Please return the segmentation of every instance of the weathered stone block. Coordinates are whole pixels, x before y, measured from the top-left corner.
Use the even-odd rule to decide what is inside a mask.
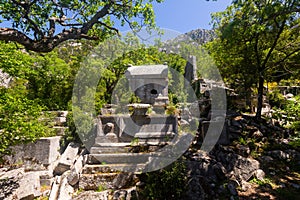
[[[12,194],[15,194],[16,191],[19,187],[19,183],[20,179],[24,176],[25,173],[24,168],[20,168],[14,170],[1,172],[0,175],[0,199],[6,199],[4,198],[11,199],[12,199]]]
[[[64,152],[59,160],[58,164],[55,168],[54,170],[54,174],[60,175],[64,173],[66,171],[70,170],[74,162],[79,151],[79,149],[80,145],[75,143],[70,143]]]
[[[233,170],[236,177],[238,181],[247,181],[255,174],[256,170],[258,170],[260,166],[260,164],[257,160],[249,158],[245,158],[241,156],[238,155],[236,160],[234,164],[234,168]]]
[[[79,188],[85,190],[98,190],[100,186],[101,187],[105,189],[111,189],[113,188],[112,183],[114,179],[118,176],[118,173],[98,173],[96,174],[82,174],[79,181]]]
[[[72,195],[74,192],[74,188],[70,185],[69,184],[67,178],[68,177],[63,175],[64,177],[62,179],[61,185],[59,190],[59,194],[57,200],[68,200],[72,199]]]
[[[32,172],[26,173],[24,172],[24,168],[20,168],[18,169],[9,171],[4,174],[0,177],[0,199],[4,199],[8,200],[13,199],[26,199],[31,200],[41,195],[40,187],[39,172]]]
[[[33,162],[47,166],[51,164],[58,159],[58,158],[60,154],[59,149],[60,151],[60,141],[61,137],[57,136],[55,137],[49,137],[41,138],[35,142],[33,143],[17,145],[13,147],[11,147],[14,154],[12,156],[8,156],[7,155],[6,160],[8,160],[10,164],[23,163],[24,163],[24,160],[30,160]]]
[[[51,186],[53,184],[54,180],[53,174],[51,169],[51,172],[50,170],[48,171],[40,171],[39,173],[40,181],[40,185],[43,186]]]

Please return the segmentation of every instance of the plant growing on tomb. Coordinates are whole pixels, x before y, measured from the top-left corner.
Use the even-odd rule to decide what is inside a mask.
[[[139,138],[136,138],[136,137],[132,139],[130,145],[133,146],[137,146],[139,143]]]
[[[167,107],[166,111],[165,111],[167,115],[173,115],[178,116],[179,114],[179,110],[175,107],[177,106],[171,105],[167,106]]]
[[[101,184],[100,184],[97,189],[96,191],[99,192],[105,191],[107,189],[106,186],[105,186]]]

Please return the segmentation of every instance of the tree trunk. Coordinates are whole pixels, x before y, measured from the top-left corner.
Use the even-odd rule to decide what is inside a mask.
[[[261,75],[259,78],[258,90],[257,103],[257,108],[256,117],[258,120],[261,119],[261,115],[263,104],[263,95],[264,85],[263,85],[264,83],[264,79]]]
[[[248,111],[252,112],[251,105],[251,84],[246,84],[245,87],[245,95],[246,107],[246,111]]]

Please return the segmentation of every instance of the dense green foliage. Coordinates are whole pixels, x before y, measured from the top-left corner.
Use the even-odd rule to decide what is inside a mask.
[[[35,101],[29,99],[21,93],[24,91],[22,80],[18,80],[13,87],[8,89],[4,88],[0,88],[0,137],[0,159],[5,154],[9,154],[9,147],[21,143],[25,143],[33,141],[40,137],[45,136],[50,136],[53,134],[53,130],[48,129],[47,121],[43,121],[42,112],[45,108],[41,106]],[[45,115],[43,117],[46,117],[46,113]]]
[[[299,29],[299,0],[290,0],[286,1],[280,0],[267,1],[253,0],[249,1],[243,0],[237,0],[223,12],[214,14],[213,21],[217,32],[218,38],[211,43],[207,45],[212,55],[215,59],[226,82],[232,85],[233,88],[238,88],[240,93],[245,93],[246,99],[250,99],[251,93],[251,88],[257,88],[258,99],[257,103],[258,110],[256,116],[260,119],[263,100],[264,86],[265,81],[277,81],[289,77],[292,73],[299,74],[299,68],[297,65],[299,59],[300,51],[299,46],[300,42]]]
[[[134,21],[138,15],[143,17],[142,22],[150,27],[154,26],[154,15],[150,1],[120,1],[121,5],[116,5],[115,1],[45,1],[41,3],[34,1],[29,10],[34,15],[22,16],[26,10],[21,1],[2,1],[0,5],[2,19],[11,21],[14,29],[19,30],[33,39],[27,48],[44,38],[49,38],[41,46],[31,47],[38,51],[53,51],[43,54],[39,54],[25,50],[23,46],[10,42],[0,42],[0,69],[12,76],[13,80],[9,88],[0,87],[0,156],[9,153],[8,147],[15,144],[33,141],[42,136],[47,136],[53,134],[44,120],[43,111],[62,110],[70,109],[72,104],[77,103],[78,99],[71,99],[74,92],[82,93],[83,98],[80,106],[93,105],[96,111],[95,115],[100,113],[104,104],[112,103],[113,94],[120,95],[120,104],[136,101],[130,91],[118,90],[118,84],[123,85],[122,77],[129,64],[135,65],[160,64],[166,63],[182,75],[187,61],[177,54],[167,54],[158,50],[160,46],[150,47],[140,44],[137,38],[129,34],[125,38],[111,37],[103,42],[80,41],[52,44],[49,23],[56,18],[55,24],[60,25],[64,23],[79,23],[79,25],[69,25],[75,30],[79,30],[82,25],[89,23],[90,17],[95,15],[102,8],[108,5],[116,12],[110,13],[123,23],[128,23],[135,28],[140,28],[140,24]],[[258,108],[261,109],[265,83],[272,81],[278,82],[284,79],[293,79],[300,75],[299,65],[300,53],[299,0],[281,0],[267,1],[253,0],[249,1],[237,0],[224,12],[216,13],[213,17],[217,34],[217,38],[206,46],[219,68],[225,81],[241,95],[248,99],[254,94],[258,94]],[[183,175],[184,167],[177,163],[170,169],[147,175],[148,184],[144,190],[149,194],[149,199],[159,199],[171,193],[171,198],[179,198],[184,190],[180,186],[186,182]],[[300,110],[299,97],[286,101],[279,91],[269,94],[272,106],[277,107],[273,117],[281,121],[283,126],[299,131]],[[190,55],[197,56],[199,67],[198,76],[213,79],[218,79],[208,56],[199,47],[181,43],[172,46],[180,46],[179,53],[186,58]],[[169,73],[169,98],[172,104],[168,111],[172,113],[176,113],[176,103],[185,101],[184,84],[175,74]],[[107,38],[112,35],[114,23],[108,14],[103,17],[101,23],[94,24],[83,34],[93,38]],[[73,112],[80,112],[81,130],[76,129],[70,113],[68,139],[79,139],[78,134],[90,128],[91,122],[96,116],[88,116],[77,107],[73,107]],[[73,91],[75,76],[80,67],[89,66],[87,73],[80,74],[79,83],[88,86],[77,91]],[[78,19],[66,19],[61,21],[67,12],[79,13]],[[90,81],[94,75],[99,76],[99,81],[96,88],[89,87]],[[173,191],[171,186],[176,183],[177,190]],[[260,117],[260,109],[256,115]],[[51,48],[60,45],[55,49]],[[71,34],[71,30],[66,31]]]
[[[155,17],[152,5],[153,2],[161,2],[164,0],[124,0],[112,1],[98,0],[94,1],[88,0],[59,0],[55,1],[51,0],[42,1],[30,0],[31,1],[9,0],[4,0],[0,2],[0,23],[4,21],[11,22],[5,24],[6,28],[0,28],[0,40],[10,41],[14,41],[24,45],[27,49],[39,52],[50,52],[57,46],[63,42],[68,40],[77,39],[102,40],[118,32],[116,24],[128,25],[133,29],[139,29],[144,26],[151,28],[155,28]]]
[[[272,102],[274,112],[272,114],[272,118],[278,120],[281,124],[283,127],[291,129],[299,132],[300,134],[300,95],[294,97],[289,99],[286,99],[283,95],[279,93],[276,90],[270,93],[270,99]]]
[[[47,118],[47,113],[42,114],[42,111],[48,110],[45,104],[40,103],[40,99],[31,98],[33,91],[29,89],[31,83],[28,77],[35,77],[41,79],[31,67],[33,64],[33,58],[29,54],[17,49],[16,45],[11,43],[4,44],[6,43],[1,42],[0,55],[1,65],[1,69],[5,72],[14,77],[11,82],[8,88],[0,85],[0,158],[4,155],[9,153],[9,147],[16,144],[33,141],[39,137],[52,135],[54,133],[49,128],[47,122],[43,119]]]
[[[142,179],[146,184],[142,191],[142,197],[148,200],[163,199],[168,199],[173,200],[182,199],[186,191],[187,180],[186,173],[187,175],[185,163],[182,161],[178,161],[164,169],[158,171],[146,173]]]

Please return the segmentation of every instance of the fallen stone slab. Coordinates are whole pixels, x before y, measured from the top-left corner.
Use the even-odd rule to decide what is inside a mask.
[[[61,175],[65,172],[71,169],[72,164],[73,165],[79,151],[80,145],[81,144],[78,144],[71,142],[67,147],[66,149],[59,160],[59,161],[56,167],[55,168],[53,173],[56,175]]]
[[[61,183],[62,178],[61,176],[57,176],[56,175],[55,180],[52,185],[51,191],[49,196],[49,200],[57,200],[59,193],[59,191]]]
[[[59,194],[57,200],[71,200],[72,198],[72,196],[74,192],[74,188],[70,185],[69,184],[67,179],[67,175],[63,175],[62,180],[59,191]]]
[[[78,183],[80,175],[82,171],[84,159],[82,153],[76,160],[74,165],[72,167],[70,172],[67,177],[68,183],[73,186],[74,186]]]
[[[6,171],[8,170],[6,170],[0,173],[0,180],[1,180],[13,177],[17,178],[18,177],[22,177],[25,173],[25,169],[23,168],[19,168],[17,169]]]

